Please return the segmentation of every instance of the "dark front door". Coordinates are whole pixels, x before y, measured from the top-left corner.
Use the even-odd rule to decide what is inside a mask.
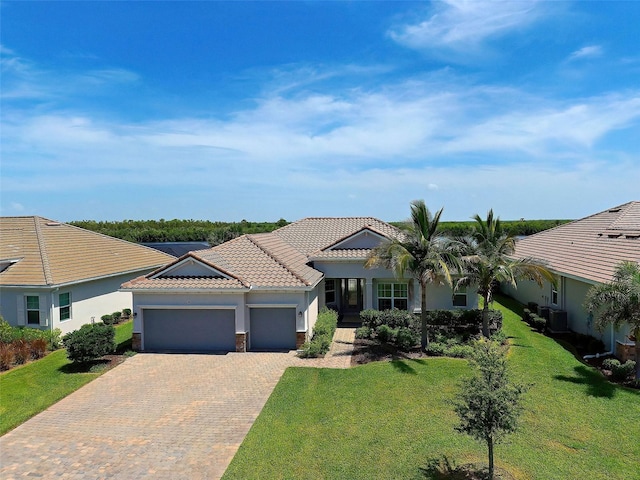
[[[346,314],[357,314],[362,310],[363,302],[363,292],[362,279],[350,279],[342,279],[342,304],[341,313]]]

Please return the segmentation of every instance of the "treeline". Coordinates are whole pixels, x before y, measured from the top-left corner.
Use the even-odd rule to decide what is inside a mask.
[[[205,241],[215,245],[244,234],[270,232],[289,223],[285,219],[281,219],[276,222],[251,222],[244,220],[237,222],[215,222],[203,220],[162,220],[154,220],[95,221],[88,220],[68,222],[72,225],[96,232],[136,243]]]
[[[504,228],[510,233],[515,236],[528,236],[569,222],[572,220],[518,220],[514,221],[501,221]],[[468,235],[474,229],[475,221],[442,221],[439,225],[444,234],[455,237]],[[400,227],[403,222],[392,222],[393,225]]]

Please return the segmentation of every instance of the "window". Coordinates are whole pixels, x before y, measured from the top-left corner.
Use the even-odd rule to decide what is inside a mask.
[[[551,303],[554,305],[558,305],[558,293],[557,288],[552,285],[551,290]]]
[[[26,296],[27,323],[29,325],[39,325],[40,322],[39,296]]]
[[[384,310],[396,308],[402,310],[407,310],[408,306],[408,285],[405,283],[379,283],[377,287],[378,295],[378,310]]]
[[[335,279],[325,279],[325,304],[335,304],[336,302]]]
[[[456,307],[466,307],[467,305],[467,288],[465,287],[461,287],[456,291],[454,291],[453,296],[453,306]]]
[[[65,293],[59,294],[59,303],[60,317],[60,321],[67,320],[71,318],[71,308],[70,293]]]

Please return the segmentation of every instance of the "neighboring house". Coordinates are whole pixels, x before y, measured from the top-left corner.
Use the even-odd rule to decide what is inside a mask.
[[[602,340],[607,350],[615,352],[622,358],[627,358],[634,344],[628,340],[629,328],[624,327],[616,331],[609,329],[602,333],[598,332],[593,325],[593,316],[582,307],[586,294],[592,285],[611,281],[616,266],[623,261],[640,262],[640,202],[633,201],[519,240],[516,245],[516,256],[537,258],[544,261],[557,278],[556,288],[548,282],[541,288],[532,282],[519,282],[517,290],[503,285],[504,291],[523,303],[535,302],[556,312],[560,325],[566,314],[566,326],[573,331],[594,336]]]
[[[119,291],[120,285],[125,281],[158,268],[174,258],[159,251],[62,223],[36,216],[26,217],[0,217],[0,314],[12,325],[51,329],[59,328],[63,333],[78,329],[84,324],[99,320],[102,315],[132,307],[131,293]]]
[[[133,292],[134,319],[134,347],[142,350],[210,351],[235,351],[289,349],[299,348],[310,336],[319,310],[325,306],[335,309],[343,316],[356,316],[361,310],[370,308],[381,309],[396,308],[417,311],[420,306],[419,284],[411,279],[397,279],[392,272],[381,268],[365,269],[364,263],[370,251],[384,240],[402,234],[395,227],[374,218],[306,218],[269,233],[244,235],[207,250],[191,252],[152,273],[123,284],[122,291]],[[478,305],[476,291],[453,293],[450,287],[434,285],[427,290],[429,308],[474,308]]]

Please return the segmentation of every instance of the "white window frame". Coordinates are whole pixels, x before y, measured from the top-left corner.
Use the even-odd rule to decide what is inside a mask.
[[[409,306],[409,290],[408,283],[400,282],[378,282],[377,287],[377,302],[378,310],[381,310],[380,305],[380,300],[390,300],[390,309],[396,308],[402,310],[408,310]],[[381,295],[381,288],[385,287],[391,286],[390,296],[386,295]],[[398,301],[403,301],[406,303],[405,307],[401,308],[395,305]],[[403,293],[405,295],[399,295]]]
[[[72,309],[71,292],[63,292],[58,295],[59,307],[59,317],[61,322],[71,320],[72,318]],[[67,294],[68,298],[68,303],[63,305],[62,302],[62,296]],[[63,318],[63,312],[66,308],[68,312],[66,318]]]
[[[41,325],[40,295],[25,295],[24,299],[25,303],[25,325],[30,326]],[[29,312],[37,312],[37,317],[38,321],[35,323],[29,321]],[[29,299],[33,299],[36,298],[37,304],[36,308],[29,308]]]
[[[331,278],[333,279],[325,279],[325,304],[328,305],[334,305],[337,303],[336,286],[336,279]],[[333,294],[333,299],[332,301],[328,301],[327,296],[328,292]],[[328,288],[328,284],[332,284],[332,288]]]
[[[559,293],[557,287],[555,287],[552,283],[551,288],[551,304],[557,306],[558,306],[559,298]]]

